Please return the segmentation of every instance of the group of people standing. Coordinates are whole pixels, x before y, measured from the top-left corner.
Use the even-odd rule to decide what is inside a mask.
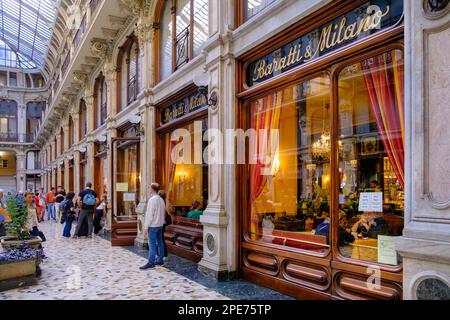
[[[93,233],[97,235],[101,232],[106,222],[106,203],[107,199],[106,194],[103,194],[101,200],[92,188],[92,183],[87,183],[85,188],[77,195],[73,192],[66,192],[62,186],[59,186],[56,191],[53,186],[49,192],[45,193],[42,187],[37,194],[27,193],[25,199],[33,199],[31,204],[34,209],[36,217],[36,224],[44,222],[47,212],[47,220],[50,221],[60,222],[64,224],[63,237],[71,238],[72,226],[75,221],[77,222],[76,228],[73,237],[75,238],[85,236],[91,238]]]

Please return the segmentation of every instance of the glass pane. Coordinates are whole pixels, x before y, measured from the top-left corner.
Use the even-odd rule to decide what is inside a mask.
[[[119,221],[125,221],[136,220],[137,217],[135,209],[139,202],[140,173],[139,162],[139,149],[138,144],[133,144],[133,145],[120,148],[117,155],[118,165],[116,179],[117,219]]]
[[[194,3],[194,40],[193,38],[194,44],[194,57],[201,53],[201,47],[208,37],[208,0],[195,0]]]
[[[187,135],[182,139],[190,139],[191,145],[191,161],[187,160],[185,164],[173,162],[171,156],[174,146],[177,145],[177,141],[171,141],[171,132],[164,135],[164,153],[165,165],[163,169],[163,179],[167,194],[167,202],[172,214],[198,220],[207,206],[208,192],[208,167],[205,162],[196,164],[193,159],[195,146],[194,137],[197,129],[201,135],[207,130],[207,119],[196,121],[196,124],[191,123],[181,128],[186,130]],[[204,141],[203,150],[206,146]]]
[[[176,9],[177,7],[176,24],[176,35],[178,35],[182,33],[190,24],[190,13],[191,13],[190,9],[191,3],[190,5],[191,0],[177,0]]]
[[[322,76],[306,82],[277,91],[251,103],[250,112],[251,129],[255,130],[254,135],[257,142],[254,147],[258,150],[253,156],[251,151],[249,159],[250,163],[249,178],[250,221],[249,230],[252,239],[274,244],[319,252],[326,252],[329,246],[330,154],[330,83],[328,77]]]
[[[270,4],[276,1],[277,0],[245,0],[244,3],[245,21],[257,14]]]
[[[170,10],[170,2],[166,1],[161,22],[161,40],[160,63],[160,79],[162,80],[168,77],[172,72],[172,26],[172,18]]]
[[[402,235],[404,216],[404,118],[403,56],[401,51],[391,51],[347,67],[339,74],[339,121],[341,149],[339,166],[340,180],[339,242],[341,253],[345,256],[367,261],[395,265],[399,263],[394,245],[394,238]]]

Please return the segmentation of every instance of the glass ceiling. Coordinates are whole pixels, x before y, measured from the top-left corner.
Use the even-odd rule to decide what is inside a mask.
[[[32,69],[37,68],[42,69],[47,55],[49,41],[51,36],[56,15],[56,0],[0,0],[0,66],[14,68],[19,68]]]

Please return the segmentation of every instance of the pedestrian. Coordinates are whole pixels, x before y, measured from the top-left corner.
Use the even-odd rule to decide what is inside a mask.
[[[166,198],[166,194],[164,190],[160,190],[158,193],[158,195],[162,198],[164,202],[166,207],[164,223],[162,231],[163,237],[164,257],[165,258],[169,257],[168,256],[168,252],[166,244],[164,240],[164,236],[165,232],[167,226],[172,224],[172,218],[167,209]]]
[[[56,200],[55,193],[55,189],[53,186],[50,191],[47,193],[45,198],[47,209],[47,219],[50,221],[52,218],[55,222],[56,221],[55,204]]]
[[[153,182],[150,187],[150,198],[148,202],[144,225],[144,233],[148,235],[149,243],[149,256],[148,263],[140,268],[142,270],[151,269],[158,265],[162,266],[164,263],[164,251],[163,236],[162,232],[163,228],[166,209],[164,201],[158,194],[159,188],[159,184]],[[157,261],[156,258],[156,253],[157,255]]]
[[[97,207],[96,209],[96,213],[93,224],[94,226],[94,234],[97,235],[99,234],[103,227],[102,222],[106,214],[107,197],[106,194],[102,194],[102,199],[100,203]]]
[[[64,201],[66,197],[66,193],[63,187],[62,186],[58,186],[57,191],[55,194],[56,201],[55,202],[56,221],[60,221],[61,216],[63,213],[60,209],[60,204]]]
[[[38,221],[34,204],[34,194],[30,192],[29,192],[25,194],[24,198],[26,203],[27,209],[27,213],[28,213],[26,222],[24,226],[24,230],[22,231],[26,231],[29,232],[31,236],[36,237],[38,237],[40,234],[38,227]]]
[[[88,182],[86,185],[86,188],[79,193],[78,204],[81,208],[79,215],[78,220],[76,231],[74,237],[78,237],[81,228],[83,224],[84,220],[87,220],[88,226],[88,237],[91,238],[93,230],[93,221],[95,208],[99,201],[97,194],[92,188],[92,183]]]
[[[62,218],[65,222],[64,230],[63,233],[63,237],[70,238],[71,234],[72,224],[75,219],[75,205],[73,201],[75,197],[75,193],[71,192],[70,192],[66,195],[66,199],[62,202],[61,202],[60,206]]]
[[[39,222],[43,222],[45,217],[46,209],[46,205],[44,193],[44,189],[42,188],[40,188],[39,197],[38,195],[37,204],[39,206],[40,214]]]

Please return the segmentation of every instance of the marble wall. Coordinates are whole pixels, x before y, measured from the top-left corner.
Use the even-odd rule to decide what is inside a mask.
[[[450,66],[448,60],[448,52],[450,52],[450,8],[449,1],[405,1],[405,128],[406,154],[405,174],[406,178],[405,207],[405,227],[403,235],[397,243],[397,250],[404,258],[404,299],[450,299],[448,287],[450,282],[450,141],[448,103],[450,96]]]

